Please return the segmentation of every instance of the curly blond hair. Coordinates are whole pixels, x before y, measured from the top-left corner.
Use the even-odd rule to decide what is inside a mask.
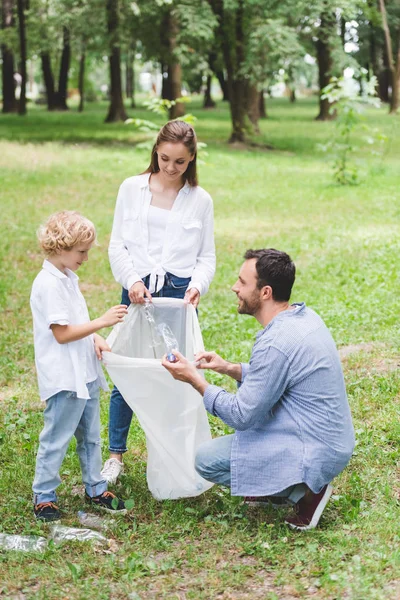
[[[63,211],[52,214],[48,219],[39,229],[37,234],[40,245],[46,255],[50,256],[56,254],[61,250],[70,250],[78,244],[89,244],[95,242],[96,238],[96,232],[94,224],[88,219],[76,211]]]

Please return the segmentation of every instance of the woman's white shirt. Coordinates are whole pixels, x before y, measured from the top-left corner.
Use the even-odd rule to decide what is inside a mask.
[[[157,207],[150,204],[148,215],[148,222],[149,244],[148,250],[149,254],[157,263],[161,263],[162,259],[162,253],[164,245],[166,229],[168,218],[169,210]]]
[[[149,291],[153,294],[158,277],[158,290],[162,287],[165,273],[169,272],[179,277],[191,277],[188,289],[196,287],[203,296],[207,291],[215,272],[215,253],[212,198],[201,186],[192,187],[187,183],[181,188],[168,215],[165,230],[165,236],[160,259],[156,259],[150,252],[148,216],[152,197],[149,185],[150,173],[127,178],[120,187],[117,199],[109,250],[110,265],[115,279],[128,291],[133,284],[150,274]]]

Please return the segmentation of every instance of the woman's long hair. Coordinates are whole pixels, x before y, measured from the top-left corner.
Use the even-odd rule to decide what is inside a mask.
[[[184,181],[188,183],[191,187],[198,185],[197,166],[197,139],[194,129],[188,123],[178,120],[167,122],[159,132],[151,153],[151,159],[150,164],[145,173],[156,173],[160,171],[158,160],[157,149],[161,143],[182,143],[193,157],[186,170],[183,176]]]

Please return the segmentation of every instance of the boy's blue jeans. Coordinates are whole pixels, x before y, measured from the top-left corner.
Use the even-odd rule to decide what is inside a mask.
[[[37,455],[35,476],[33,484],[34,503],[39,504],[45,502],[56,502],[57,498],[55,490],[61,482],[59,471],[71,440],[75,434],[77,442],[77,452],[80,462],[82,474],[82,478],[87,494],[92,497],[101,494],[107,490],[107,484],[100,474],[102,463],[100,435],[99,383],[98,380],[87,384],[90,396],[89,400],[78,398],[75,392],[62,391],[47,400],[44,412],[44,426],[39,439],[40,443]]]
[[[127,452],[127,439],[133,413],[133,411],[125,401],[118,389],[115,386],[112,391],[110,399],[109,418],[109,452],[120,454]],[[171,274],[167,273],[165,277],[165,282],[163,288],[158,292],[151,295],[154,297],[165,297],[183,299],[191,278],[181,278]],[[123,288],[122,293],[121,304],[125,304],[129,306],[130,302],[127,290]],[[149,275],[142,280],[147,288],[149,284]]]
[[[216,438],[204,443],[198,448],[195,459],[195,469],[202,477],[208,481],[229,487],[231,486],[231,450],[234,434],[231,434]],[[287,498],[292,504],[296,504],[304,495],[307,489],[305,484],[301,483],[289,487],[273,496]],[[253,475],[257,478],[257,472]]]

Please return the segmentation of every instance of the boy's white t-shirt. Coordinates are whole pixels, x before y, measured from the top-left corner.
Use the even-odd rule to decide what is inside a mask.
[[[85,323],[90,320],[85,300],[79,289],[78,283],[79,277],[68,268],[64,274],[46,259],[42,269],[33,282],[30,300],[33,319],[35,359],[39,388],[40,398],[44,401],[61,391],[71,391],[76,393],[79,398],[90,399],[86,384],[99,378],[101,387],[107,391],[108,386],[103,373],[101,365],[95,354],[93,335],[88,336],[80,340],[59,345],[50,328],[52,324],[64,325]]]

